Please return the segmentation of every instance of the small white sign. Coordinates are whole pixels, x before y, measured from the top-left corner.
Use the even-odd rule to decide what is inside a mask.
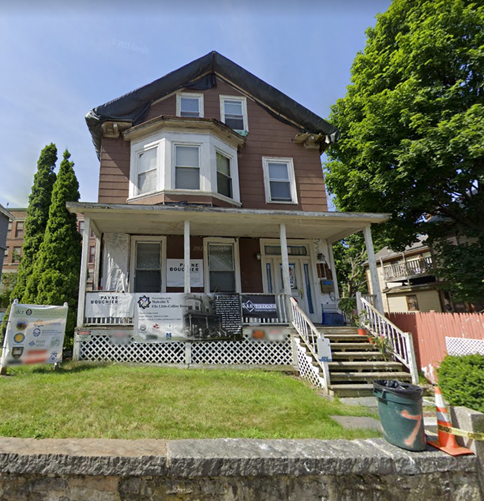
[[[184,259],[167,259],[167,287],[184,287]],[[203,287],[203,259],[192,259],[191,264],[190,277],[191,287]]]
[[[100,292],[86,293],[86,299],[85,316],[88,318],[108,318],[112,317],[117,318],[133,317],[134,311],[134,294],[128,293]]]
[[[318,358],[320,362],[331,362],[332,360],[332,356],[329,339],[325,338],[324,339],[318,338],[317,341],[317,352]]]

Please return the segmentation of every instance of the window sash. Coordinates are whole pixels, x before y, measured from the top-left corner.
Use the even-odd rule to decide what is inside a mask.
[[[162,242],[136,242],[135,271],[134,292],[161,292],[162,288],[162,276],[161,272],[162,266]]]
[[[180,117],[200,117],[200,99],[196,97],[186,97],[180,96]]]
[[[242,101],[240,100],[223,99],[223,107],[224,123],[229,127],[235,130],[244,130],[247,128],[245,123],[244,116],[244,106]]]
[[[232,199],[232,182],[230,168],[230,158],[218,152],[216,153],[217,173],[217,192]]]
[[[208,243],[208,263],[210,288],[210,292],[235,292],[236,288],[235,269],[235,261],[234,244],[214,244]]]
[[[200,150],[199,146],[181,146],[175,145],[175,189],[181,189],[200,190]]]

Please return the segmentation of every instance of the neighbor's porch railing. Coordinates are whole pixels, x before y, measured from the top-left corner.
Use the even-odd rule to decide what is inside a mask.
[[[411,333],[404,332],[391,322],[377,310],[364,298],[360,297],[358,303],[359,308],[360,320],[363,325],[369,332],[372,336],[382,336],[386,338],[392,347],[392,352],[396,359],[406,366],[409,370],[411,375],[413,384],[418,384],[419,380],[418,371],[412,337]]]
[[[432,257],[425,257],[404,262],[400,262],[384,266],[383,271],[385,280],[415,276],[427,274],[434,269]]]
[[[321,368],[322,374],[322,385],[325,392],[327,395],[330,382],[330,375],[328,362],[320,362],[317,352],[317,342],[318,338],[324,339],[324,335],[318,331],[311,321],[299,306],[294,298],[289,298],[292,310],[292,323],[305,345],[311,354],[315,363]]]

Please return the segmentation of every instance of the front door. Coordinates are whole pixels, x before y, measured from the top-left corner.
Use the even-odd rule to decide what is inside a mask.
[[[289,256],[289,273],[291,290],[291,294],[301,308],[313,322],[318,322],[315,305],[314,293],[312,283],[311,262],[309,257],[299,257]],[[267,292],[277,294],[284,294],[282,263],[282,259],[279,257],[266,257],[266,270]]]

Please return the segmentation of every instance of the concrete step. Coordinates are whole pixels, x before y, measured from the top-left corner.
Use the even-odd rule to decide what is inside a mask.
[[[330,396],[345,397],[364,397],[373,395],[373,384],[361,383],[363,384],[331,384],[328,389]]]
[[[317,329],[320,332],[331,334],[346,333],[357,334],[357,329],[356,327],[346,326],[318,326]]]
[[[358,361],[357,362],[349,361],[334,361],[327,364],[329,365],[330,373],[333,374],[333,371],[345,371],[355,370],[359,372],[384,370],[389,371],[402,371],[402,364],[398,362],[388,361],[366,361],[362,362]]]
[[[392,372],[380,371],[382,372],[331,372],[330,377],[332,382],[342,382],[346,381],[353,382],[363,382],[361,381],[371,382],[377,379],[398,380],[407,381],[411,381],[411,377],[410,373],[398,371]]]

